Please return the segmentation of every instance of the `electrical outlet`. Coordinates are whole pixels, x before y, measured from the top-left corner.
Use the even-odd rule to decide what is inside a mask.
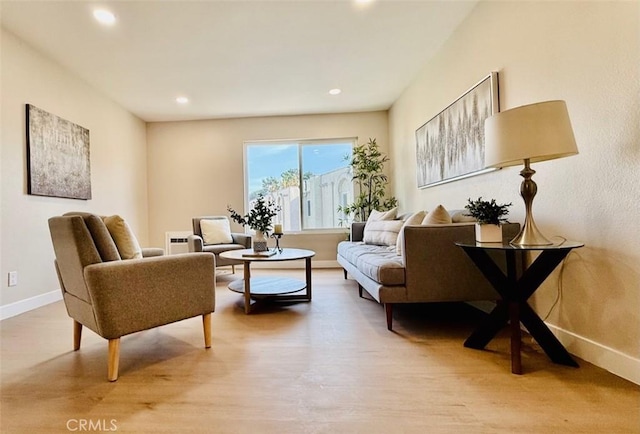
[[[8,273],[8,287],[17,286],[18,282],[18,272],[16,271],[12,271]]]

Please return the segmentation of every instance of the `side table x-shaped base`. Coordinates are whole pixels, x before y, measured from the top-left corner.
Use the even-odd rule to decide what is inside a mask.
[[[580,243],[566,242],[559,246],[543,246],[521,247],[504,244],[498,247],[479,244],[455,243],[464,250],[496,290],[502,298],[483,323],[464,343],[465,347],[483,349],[505,325],[510,324],[511,340],[511,356],[512,374],[522,374],[521,351],[521,337],[520,322],[524,325],[532,336],[553,362],[574,367],[579,366],[527,302],[530,297],[569,253],[574,248],[583,247]],[[528,250],[539,250],[540,254],[528,268],[519,277],[516,263],[517,256]],[[505,251],[507,270],[506,275],[489,256],[488,251],[497,249]]]

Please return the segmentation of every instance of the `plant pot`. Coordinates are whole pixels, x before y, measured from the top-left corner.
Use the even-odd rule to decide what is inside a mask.
[[[252,243],[254,252],[263,252],[268,251],[267,240],[267,239],[262,231],[256,231],[255,235],[252,239]]]
[[[475,223],[475,231],[476,241],[486,243],[488,242],[493,243],[502,243],[502,225],[485,224],[481,224]]]

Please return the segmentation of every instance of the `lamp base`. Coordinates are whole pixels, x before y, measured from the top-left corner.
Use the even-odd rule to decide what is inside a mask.
[[[526,211],[524,224],[521,230],[515,238],[510,241],[511,245],[528,246],[550,245],[553,244],[539,230],[534,222],[532,210],[532,203],[537,191],[537,184],[531,179],[536,170],[530,169],[530,159],[524,159],[525,166],[520,174],[524,179],[521,185],[520,192],[525,204]]]
[[[513,245],[524,246],[535,246],[550,245],[554,243],[549,240],[540,232],[532,218],[527,218],[530,216],[526,216],[525,223],[520,232],[509,243]]]

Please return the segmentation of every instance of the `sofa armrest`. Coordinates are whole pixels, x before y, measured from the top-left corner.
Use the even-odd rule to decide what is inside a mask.
[[[165,254],[164,249],[160,248],[149,247],[145,248],[142,248],[142,254],[143,258],[162,256]]]
[[[201,237],[197,235],[190,235],[187,237],[188,251],[191,252],[202,252],[203,250],[203,245],[204,245],[202,237]]]
[[[364,228],[366,224],[366,222],[354,222],[351,224],[350,237],[350,241],[356,242],[359,241],[363,241],[364,237]]]
[[[251,242],[252,238],[250,235],[242,233],[231,233],[231,236],[233,240],[233,243],[238,244],[244,245],[246,249],[247,248],[251,248]]]
[[[143,259],[134,259],[93,264],[84,268],[84,278],[94,310],[98,333],[105,338],[111,339],[195,316],[213,312],[215,307],[215,257],[208,253],[188,253]]]

